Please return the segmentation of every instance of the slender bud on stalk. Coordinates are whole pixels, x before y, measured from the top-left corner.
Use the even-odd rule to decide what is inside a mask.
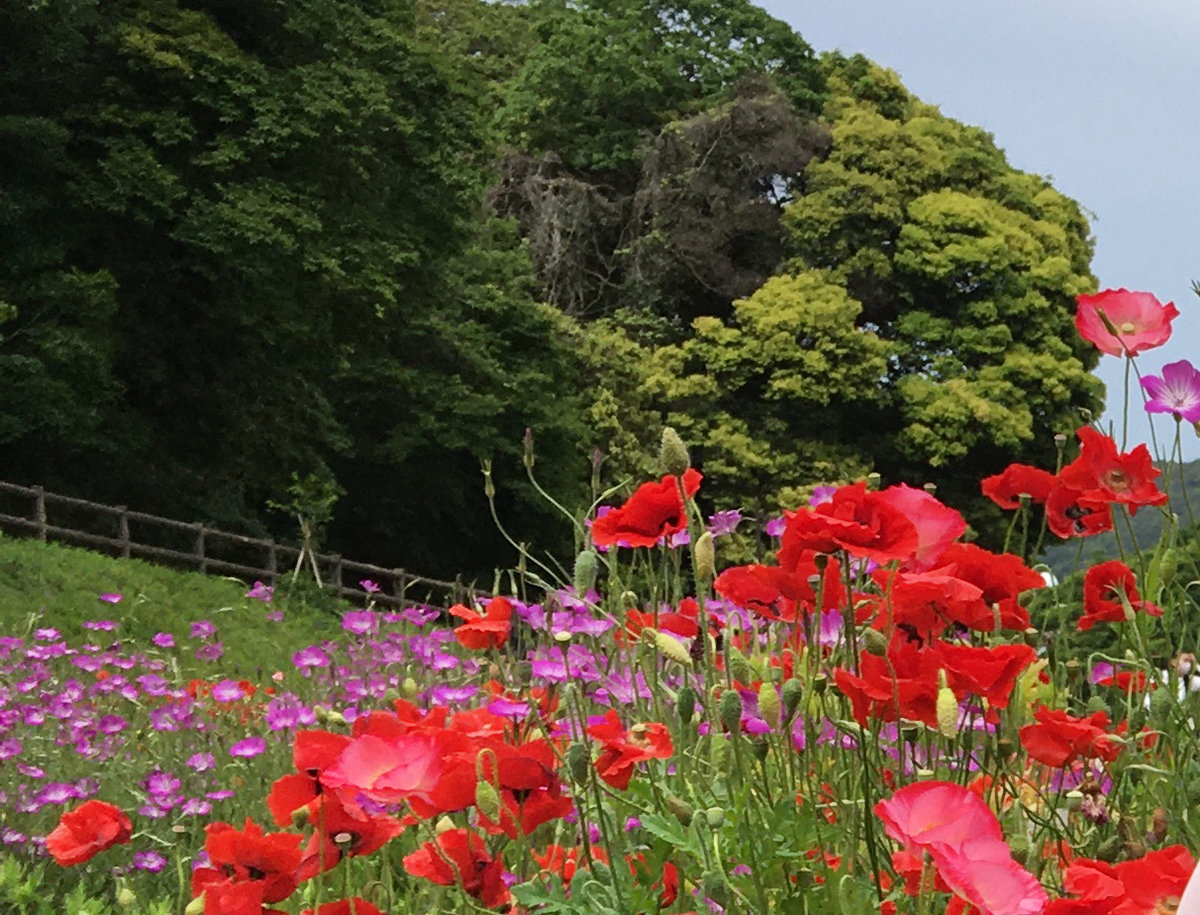
[[[401,685],[405,696],[411,699],[416,697],[420,691],[419,683],[412,677],[406,677]]]
[[[712,531],[705,531],[698,537],[694,547],[694,560],[696,576],[702,580],[707,581],[713,578],[715,571],[715,549]]]
[[[485,496],[489,501],[495,497],[495,488],[492,476],[491,460],[482,460],[482,470],[485,480]]]
[[[668,633],[659,631],[654,633],[654,642],[659,653],[682,666],[690,668],[693,662],[688,649],[680,642]]]
[[[690,466],[690,459],[685,445],[675,429],[668,426],[663,429],[661,440],[659,458],[660,464],[666,472],[678,477],[683,475]]]
[[[675,795],[669,795],[666,799],[666,805],[679,822],[684,827],[690,826],[694,816],[694,810],[687,802]]]
[[[131,906],[135,903],[137,898],[135,893],[128,887],[122,887],[117,894],[117,903],[123,907],[127,907]]]
[[[590,754],[588,747],[584,743],[576,742],[569,747],[566,755],[567,771],[573,782],[577,784],[583,784],[587,779]]]
[[[877,472],[870,472],[867,477],[867,490],[878,491],[881,486],[881,475]]]
[[[722,695],[719,709],[721,722],[731,734],[740,733],[742,709],[741,697],[735,689],[727,689]]]
[[[735,679],[747,685],[757,678],[747,657],[734,645],[728,644],[725,651],[727,666]]]
[[[959,705],[954,692],[948,687],[946,675],[944,670],[939,670],[938,678],[939,686],[936,703],[936,713],[939,734],[949,739],[957,735],[958,729]]]
[[[184,910],[184,915],[203,915],[206,907],[205,897],[205,893],[201,893],[200,895],[191,900]]]
[[[576,556],[573,574],[573,584],[577,595],[582,597],[591,591],[597,579],[599,567],[599,559],[597,553],[590,549],[585,549]]]
[[[501,801],[498,791],[491,782],[484,780],[478,782],[476,786],[476,806],[480,813],[493,822],[499,822],[502,809]]]
[[[781,703],[779,694],[772,683],[763,683],[760,687],[758,694],[758,708],[760,716],[774,729],[778,729],[780,722]]]
[[[450,817],[443,815],[435,822],[435,833],[440,836],[456,828],[454,822]]]
[[[1178,565],[1178,553],[1173,547],[1166,550],[1163,555],[1160,564],[1159,572],[1161,581],[1164,586],[1170,585],[1173,581],[1175,577]]]
[[[677,697],[677,707],[679,716],[681,721],[684,725],[689,725],[694,716],[697,697],[696,690],[690,685],[684,685],[679,691]]]
[[[787,719],[791,719],[795,714],[803,695],[803,683],[798,678],[792,677],[785,681],[782,686],[782,701]]]

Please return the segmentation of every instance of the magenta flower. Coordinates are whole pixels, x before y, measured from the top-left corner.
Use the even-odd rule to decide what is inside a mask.
[[[224,652],[223,643],[219,642],[214,642],[202,646],[196,651],[195,656],[198,660],[205,662],[214,662],[222,657]]]
[[[119,603],[123,598],[122,594],[118,593],[104,593],[99,595],[98,600],[111,604]]]
[[[294,653],[292,659],[294,665],[299,668],[326,667],[330,666],[330,658],[319,646],[311,645]]]
[[[116,621],[108,620],[96,620],[94,621],[87,621],[83,623],[83,628],[90,630],[101,631],[111,631],[115,629],[117,625]]]
[[[239,758],[252,758],[257,756],[264,752],[266,748],[266,742],[264,738],[258,737],[251,737],[239,741],[232,746],[229,751],[231,756]]]
[[[161,854],[155,851],[142,851],[134,854],[132,861],[134,867],[138,869],[145,870],[152,873],[157,873],[164,869],[167,863],[167,859]]]
[[[1200,422],[1200,372],[1185,359],[1177,362],[1164,365],[1161,378],[1154,376],[1146,376],[1141,379],[1141,385],[1149,396],[1144,408],[1150,413],[1171,413],[1188,422]]]
[[[164,632],[159,632],[152,637],[152,641],[157,647],[164,648],[172,648],[175,644],[174,639],[172,634]]]
[[[208,639],[215,635],[216,631],[215,627],[209,620],[200,620],[191,624],[191,638]]]
[[[258,600],[268,604],[272,602],[274,587],[265,584],[261,581],[255,581],[254,586],[246,595],[247,598]]]
[[[242,698],[246,694],[239,682],[227,679],[220,682],[214,686],[211,694],[213,698],[219,702],[233,702]]]
[[[367,593],[371,594],[380,592],[381,588],[377,583],[369,579],[365,579],[359,582],[361,588]]]
[[[197,753],[189,757],[185,764],[198,773],[208,771],[214,769],[216,765],[215,758],[212,753]]]

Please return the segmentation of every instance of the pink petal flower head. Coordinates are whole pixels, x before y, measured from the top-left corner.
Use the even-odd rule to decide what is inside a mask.
[[[955,893],[968,901],[983,915],[1040,915],[1048,907],[1048,895],[1036,878],[1013,859],[1009,846],[1005,842],[982,839],[965,843],[962,847],[951,851],[944,849],[936,850],[932,856],[938,875]]]
[[[1171,413],[1188,422],[1200,422],[1200,372],[1185,359],[1177,362],[1164,365],[1161,378],[1154,376],[1146,376],[1141,379],[1141,384],[1149,398],[1145,405],[1146,411],[1152,413]]]
[[[123,598],[122,594],[118,593],[104,593],[99,595],[99,600],[111,604],[119,603]]]
[[[905,845],[906,850],[917,853],[927,850],[936,844],[959,848],[968,841],[986,838],[1001,842],[1003,838],[999,823],[994,813],[978,795],[957,784],[937,781],[915,783],[900,789],[890,799],[879,802],[874,808],[889,836]]]
[[[229,752],[231,756],[239,758],[252,758],[258,756],[266,750],[266,740],[260,737],[250,737],[239,741],[230,747]]]
[[[880,495],[909,518],[917,529],[918,537],[917,549],[909,565],[919,569],[928,569],[933,565],[949,545],[965,533],[967,525],[965,520],[959,512],[947,506],[926,490],[913,488],[903,484],[884,489]]]
[[[360,792],[372,800],[384,803],[392,803],[415,797],[427,800],[430,792],[435,788],[442,771],[443,751],[439,741],[428,735],[404,734],[388,740],[372,735],[360,736],[344,749],[334,764],[320,775],[321,784],[330,789],[351,789],[351,793]]]
[[[1077,296],[1076,326],[1080,335],[1106,354],[1117,356],[1125,355],[1134,356],[1148,349],[1163,345],[1171,336],[1171,321],[1180,314],[1173,302],[1163,304],[1151,293],[1109,289],[1093,295]]]

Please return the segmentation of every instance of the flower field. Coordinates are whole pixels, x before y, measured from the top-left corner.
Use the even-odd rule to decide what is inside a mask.
[[[962,515],[929,489],[870,478],[814,488],[810,503],[767,520],[701,513],[705,480],[674,433],[663,436],[661,478],[641,483],[625,500],[603,491],[578,527],[579,550],[570,573],[528,558],[526,577],[472,606],[345,609],[336,637],[318,639],[260,582],[236,616],[198,605],[191,619],[127,634],[127,593],[102,591],[80,632],[67,634],[45,615],[0,639],[0,911],[185,912],[195,915],[438,913],[980,913],[984,915],[1123,915],[1200,911],[1180,906],[1200,845],[1200,776],[1197,570],[1190,505],[1169,505],[1162,477],[1177,470],[1112,431],[1085,424],[1060,439],[1058,467],[1014,466],[981,480],[981,491],[1013,519],[1002,550],[979,547]],[[1078,331],[1106,352],[1128,360],[1167,339],[1176,310],[1146,294],[1111,291],[1080,298]],[[1121,530],[1136,511],[1167,512],[1165,536],[1052,585],[1033,563],[1041,544]],[[1141,379],[1145,409],[1174,417],[1176,438],[1200,416],[1200,375],[1186,362]],[[225,651],[249,633],[286,662],[234,670]]]

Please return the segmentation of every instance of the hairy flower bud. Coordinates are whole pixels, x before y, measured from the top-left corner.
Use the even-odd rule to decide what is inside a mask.
[[[727,689],[722,695],[719,709],[720,719],[725,728],[732,734],[740,733],[741,724],[742,706],[741,698],[735,689]]]
[[[717,806],[709,807],[705,812],[705,817],[707,825],[713,829],[718,829],[723,825],[725,818],[725,810]]]
[[[694,810],[687,802],[675,795],[669,795],[666,799],[666,804],[668,808],[678,821],[682,825],[686,827],[691,825],[694,815]]]
[[[689,725],[694,716],[697,699],[697,691],[690,685],[685,685],[680,688],[677,697],[677,707],[680,720],[683,725]]]
[[[482,815],[494,822],[499,822],[502,810],[501,800],[498,791],[490,781],[482,780],[476,784],[476,807]]]
[[[191,900],[184,910],[184,915],[203,915],[206,907],[205,894],[203,892],[199,895]]]
[[[713,535],[711,531],[704,531],[696,540],[693,550],[695,571],[697,578],[706,581],[713,579],[715,571],[715,548]]]
[[[123,887],[118,891],[117,898],[117,903],[123,907],[127,907],[131,906],[135,903],[137,898],[135,893],[128,887]]]
[[[654,643],[659,653],[682,666],[691,668],[693,662],[688,649],[684,647],[682,643],[668,633],[657,631],[654,635]]]
[[[587,779],[590,760],[590,751],[585,743],[576,742],[569,747],[566,756],[566,766],[568,774],[574,783],[583,784]]]
[[[791,719],[795,714],[803,695],[803,682],[797,678],[791,677],[782,684],[781,694],[783,706],[787,719]]]
[[[887,638],[878,630],[871,628],[867,628],[861,633],[860,638],[861,643],[864,650],[873,655],[881,657],[886,655],[888,646]]]
[[[573,584],[577,595],[582,597],[591,591],[596,582],[599,568],[599,559],[597,553],[590,549],[585,549],[577,555],[574,566],[573,575]]]
[[[763,683],[760,687],[758,694],[758,705],[759,715],[774,729],[779,727],[780,721],[781,703],[779,694],[774,685],[770,683]]]
[[[757,678],[747,657],[735,645],[727,644],[725,649],[726,661],[733,678],[747,685]]]
[[[952,738],[958,734],[959,703],[954,693],[948,686],[945,670],[939,670],[938,678],[939,686],[936,702],[936,714],[938,725],[938,730],[945,738]]]
[[[685,445],[675,429],[669,426],[663,428],[660,447],[659,462],[665,472],[680,477],[690,468],[690,459]]]

